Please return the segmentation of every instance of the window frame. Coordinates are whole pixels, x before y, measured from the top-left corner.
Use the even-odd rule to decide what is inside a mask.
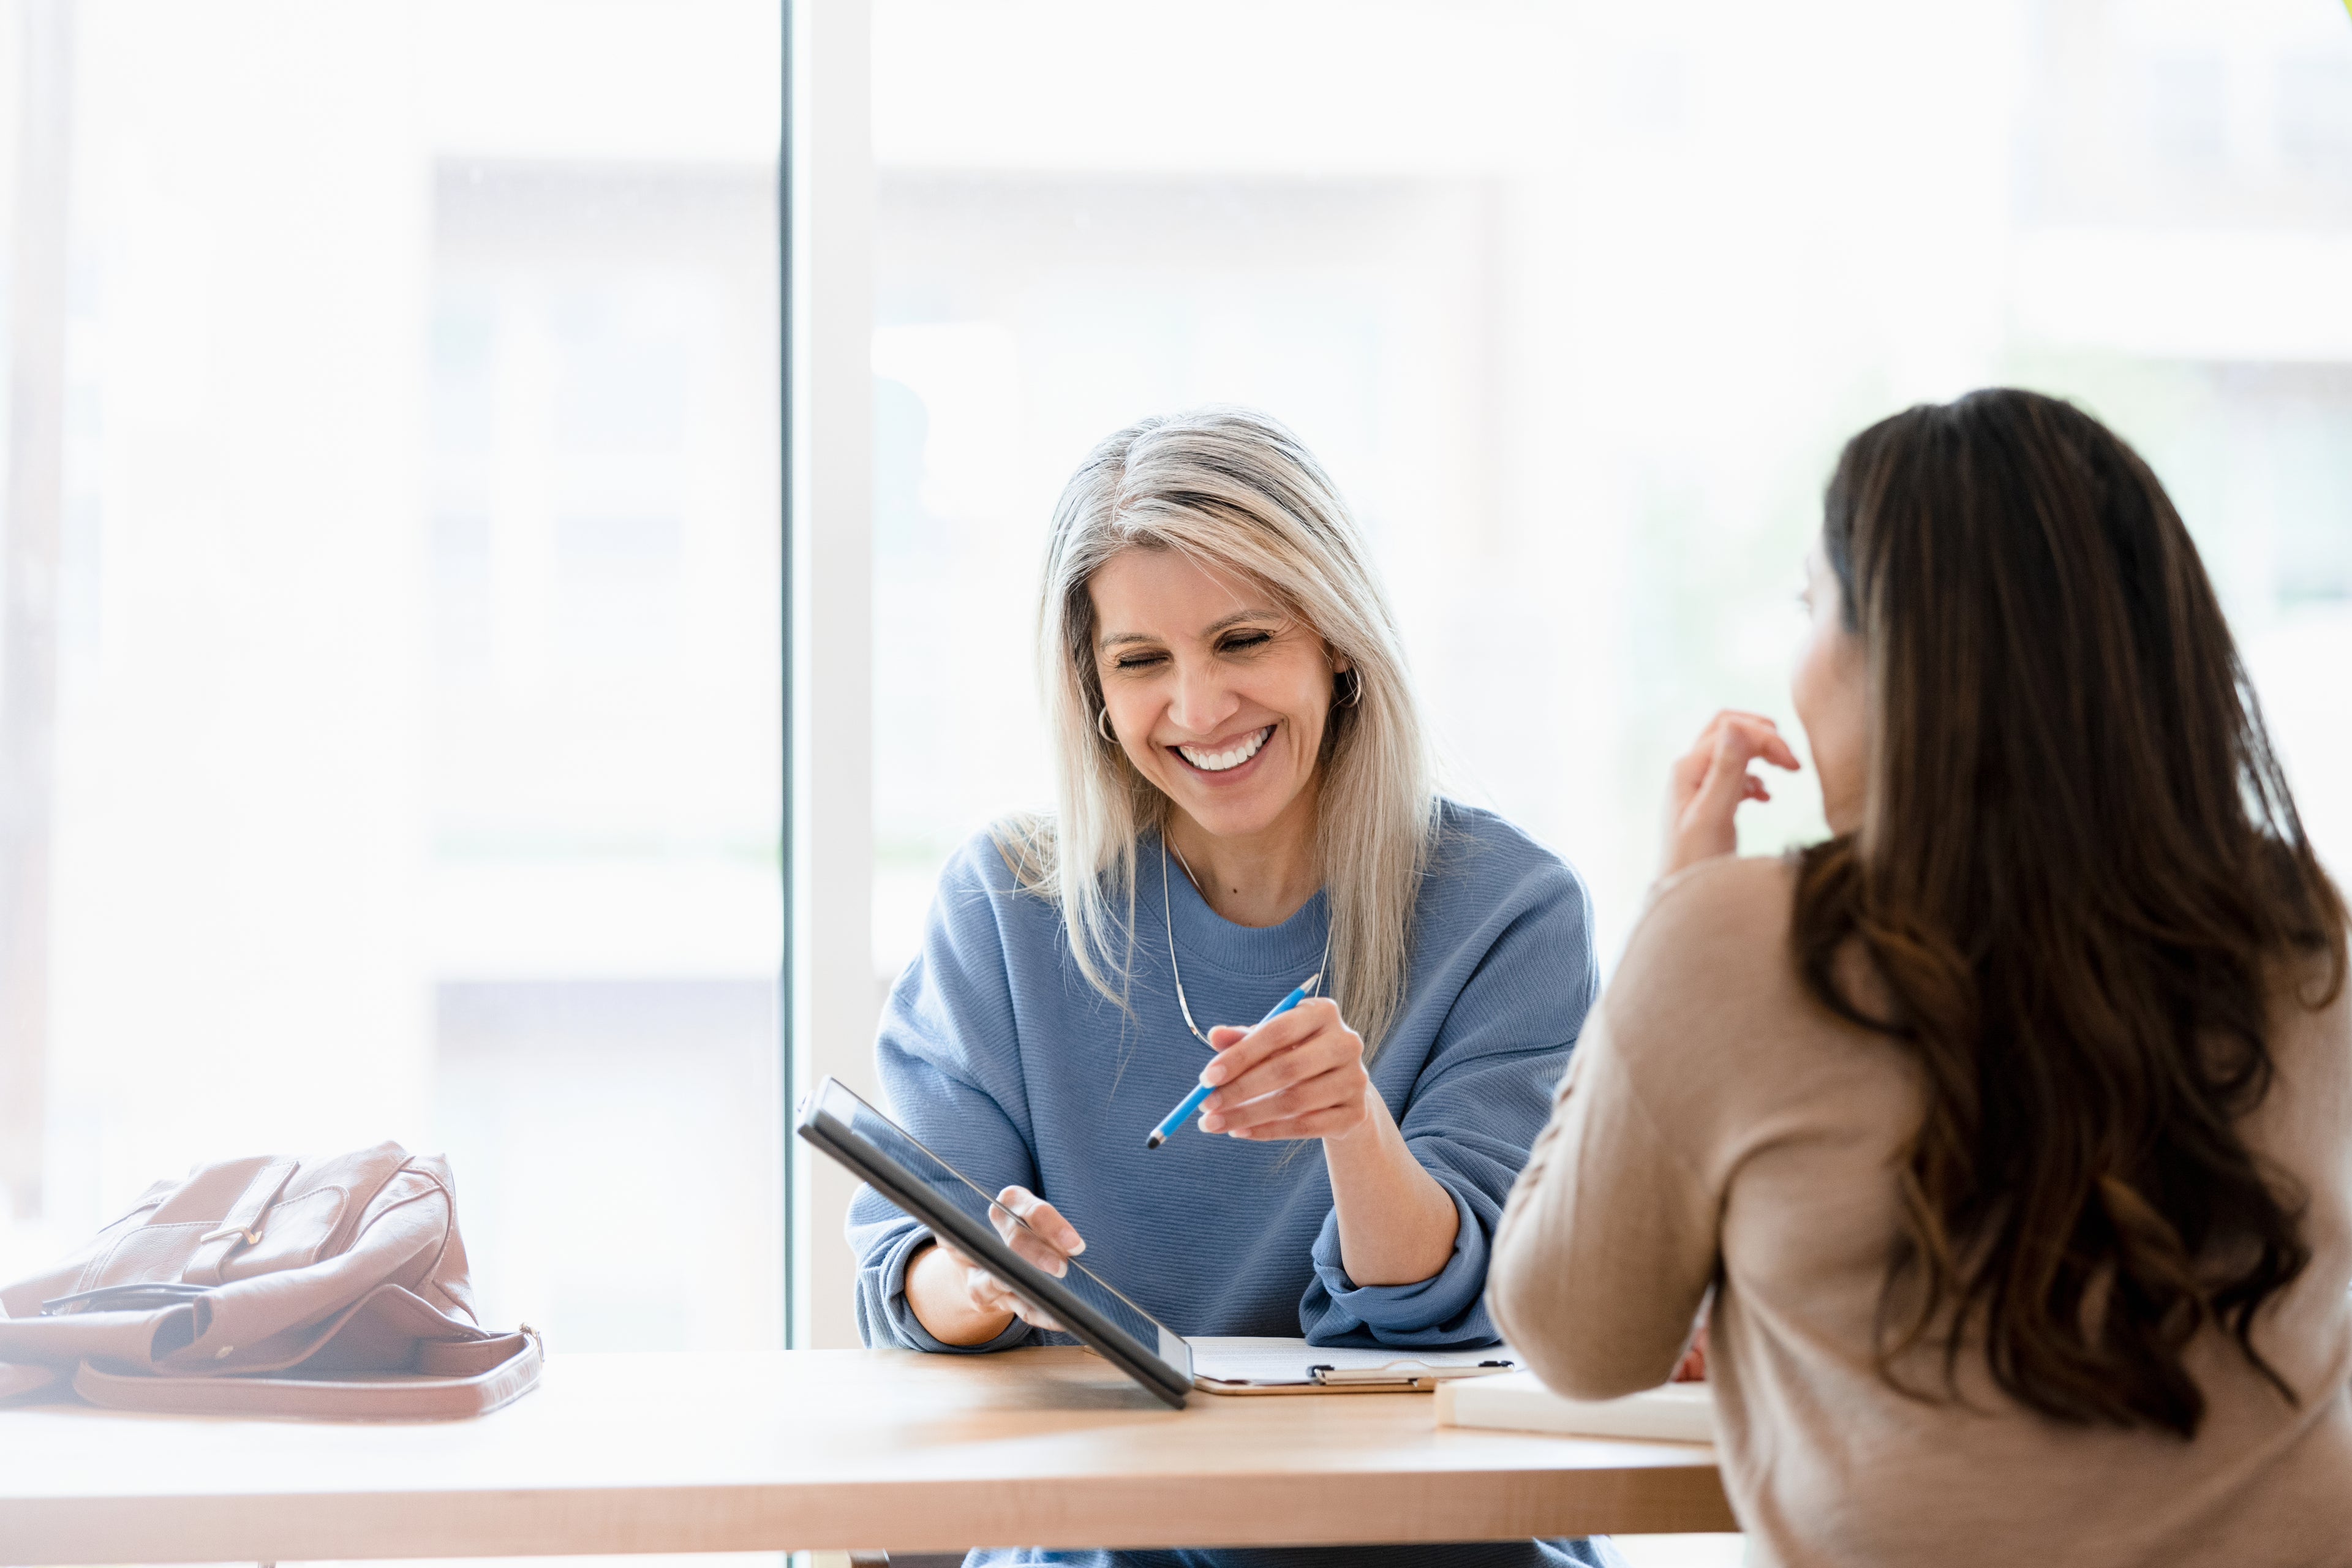
[[[872,1042],[881,998],[870,971],[873,842],[871,791],[871,355],[875,179],[870,118],[871,7],[867,0],[783,0],[784,136],[780,163],[780,283],[782,290],[784,784],[782,864],[787,919],[778,1000],[784,1106],[785,1343],[797,1349],[857,1346],[854,1304],[856,1265],[841,1237],[855,1179],[801,1147],[790,1130],[798,1096],[829,1075],[873,1097]]]

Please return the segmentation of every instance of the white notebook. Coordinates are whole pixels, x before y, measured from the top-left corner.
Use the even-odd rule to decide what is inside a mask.
[[[1189,1339],[1196,1386],[1209,1392],[1383,1390],[1435,1386],[1450,1379],[1487,1376],[1507,1372],[1514,1363],[1508,1347],[1497,1345],[1468,1350],[1326,1347],[1311,1346],[1302,1338],[1202,1336]]]
[[[1517,1371],[1475,1382],[1444,1384],[1437,1390],[1437,1420],[1440,1425],[1538,1431],[1591,1436],[1713,1442],[1714,1403],[1710,1387],[1705,1382],[1671,1384],[1618,1399],[1593,1402],[1567,1398],[1547,1388],[1531,1372]]]

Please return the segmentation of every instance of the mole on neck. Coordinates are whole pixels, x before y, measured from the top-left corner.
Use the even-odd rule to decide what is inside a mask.
[[[1244,836],[1213,836],[1180,810],[1171,812],[1164,831],[1171,848],[1209,907],[1224,920],[1247,927],[1263,928],[1281,924],[1310,900],[1322,883],[1315,844],[1316,818],[1311,799],[1304,797],[1261,831]]]

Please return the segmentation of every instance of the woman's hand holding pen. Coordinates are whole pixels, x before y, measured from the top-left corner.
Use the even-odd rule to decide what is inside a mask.
[[[1202,1131],[1253,1141],[1320,1138],[1331,1183],[1343,1267],[1357,1286],[1410,1285],[1439,1273],[1452,1256],[1461,1217],[1455,1198],[1422,1166],[1371,1080],[1364,1060],[1364,1043],[1328,998],[1315,998],[1248,1029],[1220,1026],[1208,1037],[1219,1054],[1203,1071],[1202,1081],[1217,1087],[1202,1108]]]
[[[909,1304],[928,1331],[946,1344],[963,1345],[984,1343],[1003,1332],[1016,1317],[1036,1328],[1054,1331],[1062,1325],[1040,1310],[1025,1304],[996,1278],[943,1238],[919,1252],[908,1268],[905,1286]],[[1057,1279],[1066,1274],[1068,1258],[1084,1252],[1086,1244],[1075,1227],[1050,1205],[1023,1186],[1007,1185],[989,1209],[992,1225],[1015,1253]]]
[[[1370,1120],[1375,1098],[1363,1064],[1363,1039],[1345,1024],[1334,1001],[1316,997],[1251,1029],[1223,1025],[1210,1030],[1209,1042],[1220,1053],[1202,1073],[1201,1081],[1218,1086],[1202,1110],[1202,1131],[1251,1140],[1341,1139],[1362,1129]]]

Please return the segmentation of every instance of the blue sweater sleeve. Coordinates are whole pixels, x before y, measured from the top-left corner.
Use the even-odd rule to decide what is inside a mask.
[[[1495,919],[1479,931],[1491,938],[1458,995],[1398,1118],[1408,1148],[1456,1202],[1459,1224],[1452,1257],[1436,1275],[1402,1286],[1358,1286],[1343,1269],[1336,1213],[1327,1216],[1313,1247],[1315,1279],[1299,1305],[1302,1331],[1313,1343],[1364,1342],[1416,1347],[1484,1344],[1497,1338],[1483,1300],[1492,1238],[1506,1198],[1549,1114],[1550,1097],[1600,987],[1587,894],[1573,872],[1551,861],[1500,900]]]
[[[1013,1007],[994,900],[1024,895],[992,888],[980,855],[993,853],[983,844],[965,849],[943,874],[920,953],[895,985],[886,1005],[877,1048],[877,1069],[889,1114],[923,1143],[991,1192],[1011,1183],[1034,1187],[1038,1181],[1025,1093],[1022,1092]],[[970,1353],[1024,1343],[1034,1331],[1018,1319],[997,1339],[974,1346],[949,1346],[927,1332],[906,1302],[906,1268],[932,1233],[871,1189],[861,1186],[850,1206],[845,1234],[859,1264],[856,1318],[865,1344]]]

